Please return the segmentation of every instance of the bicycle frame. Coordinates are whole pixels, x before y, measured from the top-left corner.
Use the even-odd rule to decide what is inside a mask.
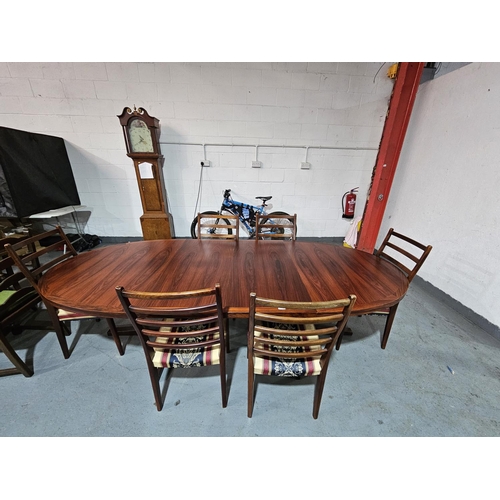
[[[220,219],[224,219],[224,214],[231,214],[237,217],[242,227],[248,234],[250,239],[256,236],[257,215],[264,215],[264,221],[272,227],[267,231],[270,233],[288,234],[288,230],[281,228],[275,229],[272,225],[279,225],[280,216],[290,216],[285,212],[267,212],[273,205],[267,203],[273,196],[259,196],[255,198],[262,200],[261,206],[241,202],[232,198],[230,189],[225,189],[222,204],[218,211],[207,211],[201,213],[207,218],[214,219],[217,225]],[[195,217],[191,224],[191,238],[197,238],[199,234],[197,226],[199,217]],[[212,228],[206,231],[215,235],[217,230]],[[276,217],[276,220],[271,219],[270,217]],[[295,239],[295,234],[292,238]]]
[[[230,190],[226,190],[224,193],[224,198],[221,206],[220,213],[222,216],[224,210],[238,216],[241,223],[248,232],[250,236],[253,236],[255,232],[256,217],[256,213],[266,214],[265,208],[266,206],[265,201],[259,206],[244,203],[233,199],[230,194]]]

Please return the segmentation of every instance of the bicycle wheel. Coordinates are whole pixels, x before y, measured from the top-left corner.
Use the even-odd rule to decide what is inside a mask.
[[[228,228],[227,229],[223,228],[205,230],[204,232],[207,233],[211,231],[218,234],[232,234],[231,224],[230,224],[229,220],[225,219],[218,212],[214,211],[206,211],[202,213],[204,221],[208,223],[219,224],[223,223],[227,224]],[[198,219],[199,218],[195,217],[191,225],[191,237],[196,240],[198,236]]]
[[[281,224],[285,225],[290,223],[288,219],[283,219],[279,216],[289,216],[290,214],[280,211],[276,211],[268,214],[267,213],[265,218],[262,218],[262,224],[271,223]],[[280,228],[278,231],[282,234],[290,235],[290,239],[292,239],[292,229],[286,229]],[[271,239],[273,238],[268,238]]]

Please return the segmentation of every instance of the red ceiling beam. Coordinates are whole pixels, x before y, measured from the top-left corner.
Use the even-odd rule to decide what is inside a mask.
[[[372,175],[371,185],[362,220],[362,225],[360,231],[356,248],[369,253],[373,253],[391,188],[412,110],[423,70],[424,62],[400,62],[388,110],[375,166]]]

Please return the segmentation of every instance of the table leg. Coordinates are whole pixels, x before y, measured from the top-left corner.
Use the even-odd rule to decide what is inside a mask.
[[[389,308],[389,314],[388,314],[381,343],[381,349],[385,349],[389,336],[392,326],[396,313],[399,303]]]

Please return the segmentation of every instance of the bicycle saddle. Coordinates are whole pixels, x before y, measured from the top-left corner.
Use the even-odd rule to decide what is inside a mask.
[[[260,196],[256,197],[256,199],[260,199],[264,202],[269,200],[273,197],[271,196]]]

